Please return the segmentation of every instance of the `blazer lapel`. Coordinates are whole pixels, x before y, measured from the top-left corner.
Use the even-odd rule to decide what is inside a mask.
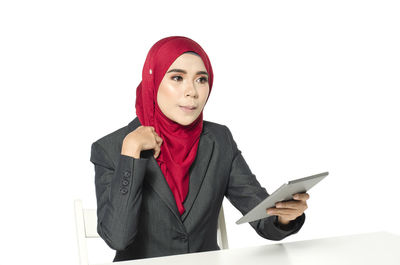
[[[203,131],[200,137],[199,144],[195,160],[194,161],[189,170],[189,191],[184,202],[185,211],[182,216],[180,214],[176,204],[174,196],[156,160],[152,155],[148,157],[149,161],[146,172],[147,172],[144,181],[149,184],[152,188],[160,197],[178,219],[184,221],[191,209],[200,189],[210,161],[214,146],[214,141],[207,135],[207,131],[203,126]],[[129,133],[142,124],[137,117],[128,125],[127,135]]]
[[[184,203],[185,212],[181,216],[182,222],[187,217],[190,211],[197,196],[202,185],[203,180],[206,174],[214,146],[214,141],[208,137],[207,132],[203,132],[202,136],[200,138],[199,145],[196,157],[189,171],[190,178],[189,183],[189,191]]]
[[[180,220],[181,217],[171,190],[169,187],[167,182],[155,158],[153,157],[152,152],[147,152],[146,156],[149,160],[146,170],[146,175],[144,181],[150,185],[153,189],[167,205],[177,218]],[[137,116],[134,120],[129,123],[128,128],[126,135],[131,132],[141,125],[141,124]]]
[[[147,182],[166,204],[178,219],[180,219],[180,214],[176,204],[175,199],[171,190],[155,158],[152,155],[149,159],[149,161],[147,169],[147,173],[145,177],[145,181]]]

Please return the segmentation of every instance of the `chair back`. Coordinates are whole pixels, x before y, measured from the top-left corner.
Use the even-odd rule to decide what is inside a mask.
[[[221,249],[227,249],[229,248],[225,221],[224,214],[223,206],[221,204],[221,208],[219,214],[218,221],[217,238],[217,242]]]
[[[88,257],[87,244],[86,240],[89,238],[101,238],[97,232],[97,216],[96,209],[89,209],[83,208],[82,202],[79,198],[74,201],[75,220],[77,237],[78,243],[78,250],[80,265],[89,265]],[[221,205],[221,207],[218,220],[217,239],[218,244],[221,249],[229,249],[228,242],[223,208]]]

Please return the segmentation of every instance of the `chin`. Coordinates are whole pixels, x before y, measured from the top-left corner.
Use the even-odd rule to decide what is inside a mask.
[[[177,123],[183,126],[186,126],[191,124],[194,120],[189,121],[185,120],[186,121],[176,121]]]
[[[174,119],[175,122],[183,126],[186,126],[192,124],[198,117],[197,115],[195,118],[191,117],[189,119],[189,117],[177,119]]]
[[[200,113],[196,114],[198,115],[171,115],[169,118],[175,122],[183,126],[186,126],[191,124],[199,117]]]

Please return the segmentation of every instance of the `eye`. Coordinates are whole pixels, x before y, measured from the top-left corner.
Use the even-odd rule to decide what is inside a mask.
[[[200,77],[202,78],[197,79],[201,81],[199,82],[203,84],[208,82],[208,78],[204,77]]]
[[[180,76],[175,76],[171,77],[172,80],[177,81],[181,81],[182,79],[182,77]]]

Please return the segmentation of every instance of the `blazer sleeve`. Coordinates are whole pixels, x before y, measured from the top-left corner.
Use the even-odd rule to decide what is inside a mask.
[[[129,244],[133,242],[137,233],[139,212],[142,199],[142,184],[148,159],[138,159],[120,154],[116,166],[110,158],[105,149],[98,142],[94,142],[91,147],[91,154],[90,161],[94,164],[95,174],[95,184],[97,204],[97,232],[110,247],[115,250],[124,250]]]
[[[227,131],[228,137],[231,143],[232,151],[232,161],[228,185],[225,195],[232,204],[244,215],[263,200],[269,196],[265,188],[261,187],[255,176],[251,171],[236,144],[228,127],[225,126]],[[290,235],[298,232],[304,223],[305,219],[305,213],[286,225],[280,225],[277,220],[277,216],[272,216],[251,222],[249,223],[261,237],[272,240],[280,240]]]

